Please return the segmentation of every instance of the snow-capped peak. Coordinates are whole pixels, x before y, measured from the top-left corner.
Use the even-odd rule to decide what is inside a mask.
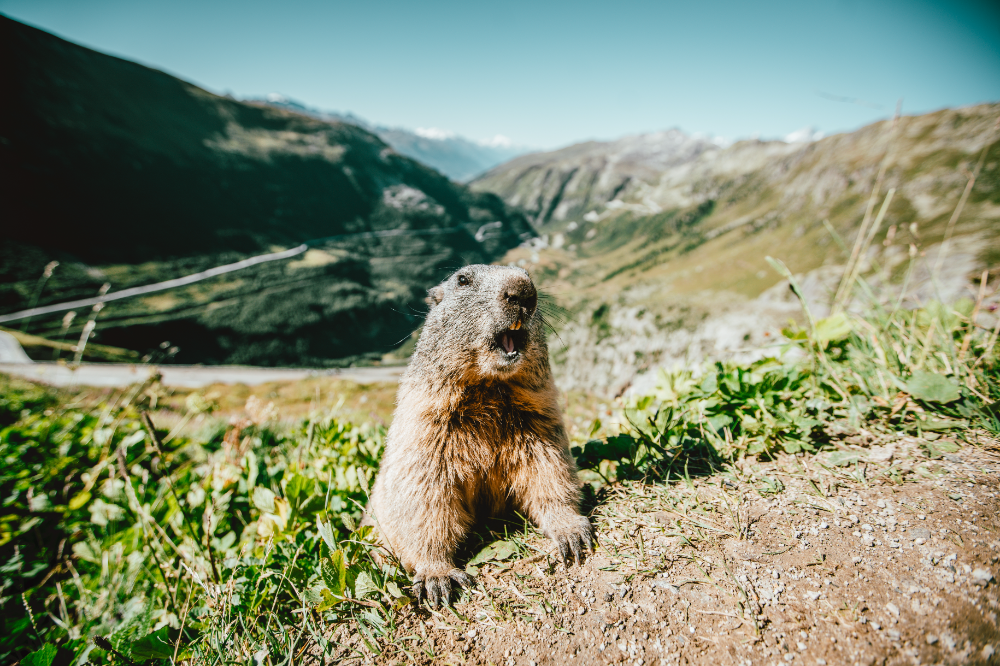
[[[808,143],[820,140],[825,136],[825,133],[810,126],[807,126],[794,131],[784,137],[785,143]]]
[[[423,138],[438,140],[443,140],[455,138],[456,134],[453,132],[436,128],[416,128],[414,133]]]

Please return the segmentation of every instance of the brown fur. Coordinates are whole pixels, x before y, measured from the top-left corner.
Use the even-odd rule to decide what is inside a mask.
[[[514,508],[527,514],[558,546],[567,563],[571,554],[577,561],[592,548],[591,524],[579,512],[579,487],[551,373],[541,317],[536,313],[537,293],[526,272],[517,268],[479,265],[463,268],[429,293],[430,310],[410,365],[401,379],[395,415],[388,434],[386,450],[371,498],[370,514],[383,541],[414,576],[416,595],[426,594],[433,603],[449,603],[451,580],[467,585],[469,578],[454,566],[454,552],[476,519]],[[516,341],[517,354],[503,352],[501,341],[504,333]]]

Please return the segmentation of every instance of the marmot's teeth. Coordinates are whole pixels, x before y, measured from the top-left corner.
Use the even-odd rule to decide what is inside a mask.
[[[518,330],[521,328],[522,324],[520,320],[517,320],[515,323],[510,326],[510,330]]]

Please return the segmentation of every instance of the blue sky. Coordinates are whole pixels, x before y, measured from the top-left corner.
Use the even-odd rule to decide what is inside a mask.
[[[272,2],[216,0],[0,0],[1,13],[87,46],[156,67],[215,91],[246,97],[279,92],[318,108],[351,112],[382,125],[443,128],[477,140],[503,134],[518,143],[543,148],[673,127],[732,139],[752,136],[779,137],[807,125],[829,133],[853,129],[891,114],[900,97],[906,114],[1000,99],[1000,6],[995,3],[850,0],[807,2],[493,2],[298,1]]]

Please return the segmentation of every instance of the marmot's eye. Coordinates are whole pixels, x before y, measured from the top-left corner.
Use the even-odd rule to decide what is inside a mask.
[[[469,278],[464,275],[460,275],[457,279],[459,285],[462,286],[466,286],[470,284],[470,282]]]

